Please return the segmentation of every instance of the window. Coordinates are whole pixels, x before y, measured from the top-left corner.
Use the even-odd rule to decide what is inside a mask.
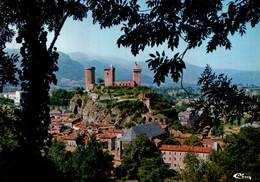
[[[171,160],[171,157],[168,159]]]
[[[165,160],[166,160],[166,157],[162,158]]]
[[[174,164],[174,167],[176,167],[176,164]]]
[[[173,159],[176,160],[176,158]]]

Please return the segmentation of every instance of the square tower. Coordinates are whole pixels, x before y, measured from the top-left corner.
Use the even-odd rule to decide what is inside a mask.
[[[105,82],[105,86],[114,86],[115,74],[115,68],[113,68],[112,64],[109,68],[105,68],[104,71]]]
[[[133,70],[133,80],[135,83],[135,85],[140,86],[141,86],[141,70],[142,72],[141,68],[136,64],[138,63],[135,63],[135,66]]]

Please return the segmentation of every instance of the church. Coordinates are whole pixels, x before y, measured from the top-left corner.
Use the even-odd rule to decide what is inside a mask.
[[[104,71],[104,78],[105,86],[125,86],[130,87],[141,86],[141,68],[135,62],[135,66],[133,69],[133,80],[121,81],[115,81],[115,69],[112,65],[108,68],[105,68]],[[85,76],[86,86],[86,90],[93,90],[95,87],[95,67],[86,67],[85,70]]]

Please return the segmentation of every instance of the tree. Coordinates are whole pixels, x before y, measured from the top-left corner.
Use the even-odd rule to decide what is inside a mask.
[[[58,70],[57,64],[58,54],[54,45],[62,27],[67,18],[72,16],[76,20],[82,20],[86,15],[87,11],[86,6],[79,1],[40,1],[30,0],[12,1],[1,1],[1,15],[3,22],[1,22],[5,29],[4,28],[5,33],[3,39],[1,39],[1,45],[5,45],[6,42],[11,40],[14,35],[14,31],[10,29],[11,25],[15,26],[18,32],[18,35],[16,39],[17,42],[22,44],[20,51],[22,58],[21,63],[22,71],[20,75],[21,85],[23,92],[23,99],[21,103],[22,109],[21,120],[22,120],[21,124],[18,128],[20,131],[21,146],[31,148],[34,152],[38,152],[44,145],[44,139],[47,139],[47,128],[50,122],[48,105],[49,103],[49,94],[50,84],[52,83],[56,84],[57,80],[53,72]],[[49,48],[46,45],[48,32],[54,32],[55,34],[54,38]]]
[[[168,145],[181,145],[180,141],[175,139],[169,138],[165,139],[165,141],[164,139],[163,144]]]
[[[96,139],[95,135],[90,135],[88,138],[87,144],[85,145],[78,145],[76,150],[72,155],[72,162],[73,172],[75,177],[74,181],[109,181],[110,173],[112,169],[112,158],[108,153],[103,151],[102,144],[96,140]]]
[[[184,145],[195,146],[203,146],[203,145],[201,141],[196,135],[193,135],[189,137],[184,141]]]
[[[260,163],[259,158],[259,150],[260,139],[259,141],[260,129],[258,128],[246,127],[241,129],[241,131],[237,134],[228,135],[224,140],[226,144],[225,148],[222,152],[218,151],[212,151],[209,160],[205,161],[199,160],[195,153],[189,153],[185,156],[184,160],[185,168],[181,172],[181,176],[183,180],[188,182],[191,181],[206,181],[204,182],[210,181],[215,182],[219,181],[228,182],[234,181],[233,175],[237,173],[242,173],[247,176],[251,176],[253,181],[259,181],[260,178],[259,173],[259,167]]]
[[[122,158],[123,158],[121,165],[115,169],[115,174],[116,176],[126,180],[135,179],[142,181],[163,181],[167,177],[173,176],[175,172],[170,171],[169,167],[165,164],[154,143],[147,139],[146,134],[140,134],[130,143],[125,146],[123,152]]]
[[[220,156],[211,159],[221,166],[224,166],[224,170],[229,178],[232,178],[232,175],[239,172],[244,174],[248,176],[251,176],[253,181],[259,181],[260,177],[259,168],[260,170],[260,129],[251,127],[243,127],[238,134],[232,134],[231,136],[227,136],[224,141],[227,145],[226,149],[222,152]]]
[[[18,68],[16,67],[15,63],[18,62],[18,56],[16,55],[9,55],[4,51],[5,45],[6,43],[11,42],[14,31],[9,29],[8,25],[12,21],[10,16],[11,12],[6,8],[2,8],[4,3],[1,0],[0,5],[0,26],[1,30],[0,39],[0,90],[2,93],[3,89],[3,88],[6,83],[9,83],[13,85],[17,85],[18,84],[18,80],[15,76],[16,73],[20,73]]]
[[[145,158],[141,161],[141,165],[138,169],[138,171],[137,175],[140,181],[146,182],[154,182],[165,181],[163,180],[174,175],[174,172],[170,170],[169,171],[169,166],[168,166],[164,163],[162,163],[162,159],[161,157],[157,157],[155,158]]]
[[[255,97],[250,97],[245,94],[244,90],[239,90],[237,86],[230,83],[232,79],[228,79],[224,74],[216,75],[212,70],[208,64],[198,81],[198,85],[202,85],[201,90],[202,96],[191,105],[198,111],[201,110],[204,112],[201,115],[198,123],[196,123],[198,128],[199,127],[203,128],[208,125],[211,127],[215,126],[216,131],[221,134],[222,130],[217,128],[221,127],[221,120],[225,120],[224,119],[232,124],[236,119],[239,125],[241,119],[244,115],[244,113],[248,113],[251,117],[252,121],[258,117],[259,113],[260,104]]]
[[[194,153],[187,153],[185,157],[184,156],[184,161],[185,167],[180,172],[180,177],[186,182],[208,182],[208,181],[212,182],[227,181],[227,179],[225,175],[225,173],[222,166],[220,166],[214,162],[210,161],[206,161],[200,160],[198,159],[196,154]]]
[[[100,85],[104,83],[104,80],[101,78],[97,78],[98,85]]]
[[[195,153],[187,153],[184,158],[184,161],[185,167],[183,171],[181,171],[181,175],[184,180],[184,181],[191,182],[191,181],[198,182],[201,180],[201,176],[198,176],[199,167],[201,162],[197,157]]]
[[[15,127],[15,123],[18,122],[19,118],[15,117],[12,109],[8,109],[7,107],[0,107],[0,155],[1,157],[3,154],[2,152],[13,151],[14,150],[19,146],[19,144],[17,136],[17,132]],[[2,155],[1,154],[2,153]]]
[[[137,0],[131,1],[117,1],[95,0],[89,0],[88,3],[92,13],[94,23],[98,22],[101,28],[109,27],[123,23],[122,31],[125,33],[117,40],[118,46],[130,47],[133,55],[137,55],[141,51],[142,51],[148,46],[152,47],[167,44],[169,49],[173,51],[179,46],[180,41],[186,42],[186,48],[181,52],[175,52],[173,57],[166,56],[165,52],[160,53],[156,51],[156,54],[150,54],[151,59],[147,60],[149,68],[155,72],[154,80],[158,85],[165,80],[165,78],[169,73],[174,82],[178,82],[179,78],[183,77],[183,69],[185,69],[184,56],[188,50],[198,47],[207,42],[207,52],[211,52],[222,46],[227,49],[231,49],[231,43],[228,36],[237,33],[241,35],[245,34],[246,30],[246,26],[249,22],[251,27],[255,27],[259,22],[260,12],[260,4],[258,0],[243,1],[245,0],[228,1],[228,7],[226,11],[223,7],[224,1],[218,0],[214,1],[202,0],[198,1],[184,0],[146,0],[147,10],[141,10]]]
[[[17,1],[12,0],[8,1],[0,1],[0,23],[1,31],[0,48],[1,62],[0,64],[4,66],[4,70],[10,67],[11,71],[3,72],[7,75],[2,82],[5,83],[18,84],[15,75],[16,68],[14,64],[18,58],[14,56],[8,56],[2,51],[6,42],[10,42],[14,36],[14,32],[10,27],[15,27],[18,33],[16,42],[21,44],[20,52],[22,57],[21,64],[22,69],[19,76],[21,88],[24,92],[22,96],[20,120],[16,124],[17,136],[19,143],[19,147],[14,152],[9,153],[16,157],[10,158],[3,158],[9,162],[4,181],[18,181],[18,176],[20,181],[33,181],[31,173],[36,175],[38,179],[34,179],[34,181],[49,181],[52,174],[55,171],[49,163],[46,158],[42,156],[41,149],[44,149],[45,142],[49,136],[47,130],[50,122],[49,109],[49,94],[50,84],[57,82],[54,72],[58,70],[57,64],[58,54],[54,45],[59,35],[61,29],[65,21],[68,17],[72,17],[76,20],[82,20],[86,15],[87,11],[86,6],[79,1],[47,1],[25,0]],[[54,32],[55,35],[50,47],[47,48],[47,36],[48,32]]]
[[[72,175],[72,153],[70,152],[66,152],[65,150],[65,146],[64,142],[59,142],[55,139],[52,144],[48,151],[47,155],[49,159],[53,162],[57,169],[63,173],[64,177],[68,178],[69,177]]]

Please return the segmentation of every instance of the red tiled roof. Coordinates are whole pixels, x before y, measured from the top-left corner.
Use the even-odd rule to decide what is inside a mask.
[[[180,146],[174,145],[161,145],[163,146],[159,148],[159,150],[174,151],[192,152],[201,153],[210,153],[212,149],[213,148],[203,147],[199,147],[184,145]]]
[[[107,133],[123,133],[124,131],[120,129],[111,129],[107,130]]]
[[[57,110],[52,110],[48,113],[51,114],[61,114],[61,112]]]
[[[15,95],[17,93],[13,92],[7,92],[9,93],[5,93],[3,94],[11,95]]]
[[[103,127],[114,126],[114,124],[110,124],[102,123],[98,123],[96,124],[100,127]]]
[[[215,141],[211,139],[203,139],[202,142],[204,144],[214,144]]]
[[[111,134],[110,134],[104,133],[106,134],[102,134],[98,137],[100,138],[105,139],[111,139],[117,137],[115,135]]]

